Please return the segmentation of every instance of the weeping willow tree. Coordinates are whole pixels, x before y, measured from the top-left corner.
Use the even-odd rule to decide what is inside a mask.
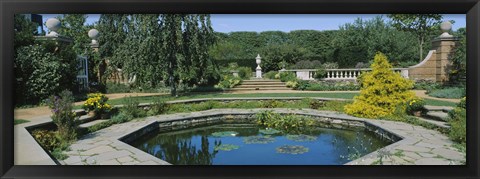
[[[219,77],[218,68],[210,56],[208,52],[209,47],[215,43],[215,39],[209,15],[203,14],[132,14],[134,15],[112,16],[107,16],[100,21],[100,24],[106,23],[104,30],[111,29],[115,29],[114,33],[108,33],[105,38],[105,47],[101,47],[101,52],[104,58],[108,58],[113,70],[120,68],[124,74],[134,75],[136,80],[132,85],[137,86],[144,86],[150,88],[155,88],[160,86],[160,82],[165,82],[171,89],[171,95],[176,97],[178,86],[191,87],[217,84]],[[106,42],[111,38],[114,42]]]
[[[211,16],[203,14],[199,15],[195,14],[184,15],[176,14],[166,14],[161,16],[162,22],[161,26],[163,37],[163,50],[167,69],[168,83],[171,88],[171,96],[177,96],[177,87],[180,83],[188,87],[191,87],[199,85],[212,85],[218,82],[219,78],[218,68],[208,53],[209,47],[215,42],[215,38],[211,24],[210,17]]]

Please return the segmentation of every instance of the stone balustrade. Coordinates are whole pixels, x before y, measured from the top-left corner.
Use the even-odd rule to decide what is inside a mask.
[[[326,76],[323,80],[356,80],[359,75],[365,72],[371,71],[371,68],[363,68],[361,69],[326,69]],[[278,72],[294,72],[296,75],[298,79],[305,80],[314,80],[316,69],[292,69],[290,70],[281,70]],[[409,78],[408,74],[408,68],[393,68],[394,71],[399,73],[403,76],[401,77]]]

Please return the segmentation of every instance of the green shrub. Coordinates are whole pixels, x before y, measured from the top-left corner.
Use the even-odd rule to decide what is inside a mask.
[[[329,85],[325,85],[324,83],[312,83],[304,90],[313,91],[326,91],[331,89],[327,86]]]
[[[198,111],[209,110],[215,108],[215,107],[217,104],[217,102],[215,101],[208,101],[204,102],[196,104],[192,104],[193,111]]]
[[[190,92],[219,92],[223,91],[223,89],[218,87],[210,86],[197,86],[193,88],[186,91],[187,93]]]
[[[119,83],[107,82],[106,85],[106,93],[110,94],[113,93],[130,93],[131,91],[130,87],[128,85]]]
[[[293,81],[297,81],[298,79],[296,78],[296,74],[292,72],[281,72],[280,75],[280,79],[282,82]]]
[[[310,87],[310,82],[305,80],[298,80],[298,83],[294,89],[297,90],[305,90]]]
[[[358,90],[360,89],[360,85],[356,84],[353,82],[346,81],[332,82],[325,81],[311,82],[306,81],[301,83],[297,89],[303,90],[316,91],[347,91]]]
[[[56,148],[52,151],[51,152],[52,156],[58,160],[64,160],[68,158],[68,155],[64,154],[63,155],[63,150],[59,148]]]
[[[379,118],[393,114],[396,108],[400,105],[405,104],[416,97],[414,92],[410,91],[413,87],[413,81],[403,78],[400,74],[396,73],[391,70],[392,67],[389,63],[386,56],[381,53],[376,53],[372,67],[372,71],[364,74],[362,81],[362,85],[360,95],[354,97],[354,102],[345,106],[345,111],[347,114],[359,117],[372,118]]]
[[[313,120],[295,115],[290,114],[286,115],[275,113],[271,111],[263,111],[261,112],[256,114],[257,121],[257,125],[258,124],[265,127],[272,128],[283,131],[286,133],[294,133],[301,132],[304,127],[308,126],[313,125]]]
[[[152,103],[148,112],[149,115],[158,115],[166,113],[168,109],[168,104],[160,98],[156,98],[153,103],[153,105]]]
[[[238,74],[241,79],[250,79],[252,76],[252,69],[249,67],[239,67],[238,70]]]
[[[85,101],[83,106],[81,107],[88,112],[93,111],[94,111],[97,116],[103,114],[108,114],[112,109],[111,105],[110,105],[107,103],[108,99],[104,94],[100,93],[92,93],[88,94],[88,99]]]
[[[105,121],[94,125],[87,128],[87,132],[90,133],[92,133],[105,128],[112,126],[115,123],[113,122],[109,120],[110,121]]]
[[[435,89],[439,89],[442,88],[442,85],[439,83],[434,82],[425,80],[421,80],[423,81],[416,81],[414,84],[414,89],[419,90],[427,90],[427,94],[430,90],[431,91]]]
[[[427,111],[425,107],[426,103],[423,99],[415,99],[408,101],[406,104],[406,113],[407,113],[411,115],[415,112],[417,111],[421,111],[424,115]]]
[[[76,139],[76,130],[77,126],[76,121],[76,115],[73,111],[73,105],[74,99],[72,93],[69,91],[62,91],[59,96],[51,96],[47,101],[47,103],[52,112],[52,116],[51,116],[53,123],[57,126],[57,130],[58,134],[62,140],[68,141]]]
[[[61,44],[60,48],[55,44],[51,42],[43,42],[45,43],[19,47],[14,60],[15,76],[16,81],[15,86],[16,99],[19,104],[37,104],[51,96],[59,93],[64,90],[72,90],[77,89],[77,87],[74,80],[77,74],[77,64],[76,55],[72,50],[70,45]]]
[[[286,83],[286,87],[293,88],[293,89],[297,88],[298,84],[298,82],[296,81],[287,81]]]
[[[325,78],[327,73],[326,69],[322,67],[323,68],[318,68],[316,69],[314,78],[317,79],[321,79]]]
[[[119,113],[113,116],[112,117],[110,120],[112,123],[117,124],[123,123],[131,120],[134,118],[133,116],[124,112],[119,112]]]
[[[460,107],[456,107],[451,111],[449,113],[449,119],[448,121],[451,127],[450,129],[449,136],[452,140],[462,144],[466,143],[466,109]]]
[[[50,152],[59,147],[61,142],[57,135],[54,131],[42,130],[34,130],[32,133],[32,135],[41,146],[46,150]]]
[[[459,107],[465,109],[466,109],[466,97],[463,97],[457,105],[457,107]]]
[[[225,75],[221,81],[214,87],[221,88],[232,88],[241,83],[242,79],[240,77],[236,77],[232,75]]]
[[[325,106],[325,103],[316,99],[306,98],[302,100],[302,102],[306,103],[310,106],[308,107],[312,109],[317,109],[321,108]]]
[[[275,76],[279,73],[276,71],[270,71],[266,73],[262,76],[265,78],[270,79],[276,79],[276,77]]]
[[[439,98],[452,98],[456,99],[464,97],[466,94],[466,90],[465,88],[453,87],[449,87],[451,88],[438,89],[434,89],[427,95]]]
[[[283,105],[282,102],[275,100],[267,100],[262,103],[262,108],[277,108]]]
[[[124,99],[124,105],[120,110],[120,112],[124,112],[126,115],[133,116],[133,118],[145,117],[147,115],[146,111],[139,107],[139,102],[136,101],[129,97]]]

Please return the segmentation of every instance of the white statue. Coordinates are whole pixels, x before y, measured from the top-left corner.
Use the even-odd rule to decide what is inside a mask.
[[[256,69],[256,78],[262,78],[262,74],[260,65],[261,61],[261,56],[260,58],[259,54],[257,54],[256,61],[257,66]]]

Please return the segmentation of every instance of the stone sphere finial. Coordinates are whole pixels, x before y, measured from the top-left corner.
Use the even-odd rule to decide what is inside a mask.
[[[452,23],[449,21],[445,21],[440,24],[440,29],[441,29],[443,33],[439,36],[442,37],[454,37],[448,33],[452,28]]]
[[[90,39],[91,38],[92,40],[91,44],[94,45],[98,45],[98,43],[97,39],[99,35],[100,35],[98,30],[96,29],[92,29],[88,31],[88,35]]]
[[[92,29],[88,31],[88,34],[89,38],[97,40],[95,39],[97,39],[99,35],[99,31],[96,29]]]
[[[49,30],[50,32],[45,36],[57,36],[60,35],[56,32],[61,28],[61,23],[58,19],[54,18],[49,18],[46,22],[46,26]]]

